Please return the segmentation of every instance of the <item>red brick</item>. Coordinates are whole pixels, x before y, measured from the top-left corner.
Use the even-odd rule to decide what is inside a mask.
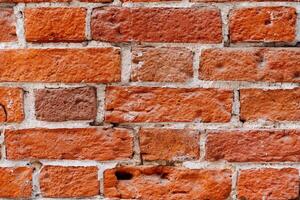
[[[41,192],[43,197],[59,197],[63,198],[70,197],[90,197],[95,196],[99,194],[100,189],[98,178],[98,174],[97,176],[98,171],[97,167],[73,167],[51,166],[46,166],[42,168],[40,176],[40,184]]]
[[[286,200],[289,199],[299,199],[299,175],[298,170],[290,168],[278,169],[269,169],[258,169],[242,170],[239,175],[237,189],[238,187],[238,195],[239,199],[255,200],[262,199]]]
[[[38,120],[49,121],[56,121],[79,120],[91,120],[96,118],[97,110],[97,98],[96,89],[92,87],[83,87],[81,88],[75,88],[53,89],[41,89],[35,91],[35,104],[36,116]]]
[[[25,198],[29,198],[31,197],[32,189],[32,169],[27,167],[7,167],[3,168],[0,168],[0,197],[3,198],[12,198],[16,199]]]
[[[233,162],[285,162],[283,161],[300,162],[300,130],[255,130],[251,131],[225,130],[224,131],[214,132],[209,132],[207,139],[206,150],[206,159],[212,161],[221,160],[225,160]]]
[[[86,128],[64,129],[49,129],[38,128],[34,129],[14,130],[5,130],[5,139],[7,158],[11,160],[38,159],[57,159],[80,160],[112,160],[127,159],[132,157],[133,152],[132,148],[133,144],[133,138],[129,130],[120,128]]]
[[[215,9],[173,8],[127,8],[106,7],[102,8],[93,9],[91,26],[93,39],[97,40],[113,42],[146,41],[144,42],[186,42],[209,43],[220,43],[222,40],[222,30],[221,19],[219,10]]]
[[[15,41],[17,40],[16,29],[16,20],[14,14],[14,12],[12,8],[0,8],[0,27],[1,25],[0,32],[0,42],[10,42]]]
[[[229,25],[230,37],[231,42],[293,42],[295,38],[296,26],[296,9],[291,7],[257,7],[255,8],[243,8],[232,10],[230,14],[230,21]]]
[[[231,190],[231,170],[197,170],[169,167],[158,166],[156,167],[121,167],[104,171],[104,195],[109,198],[140,199],[154,200],[161,199],[205,199],[224,200],[229,197]]]
[[[176,1],[176,2],[181,0],[120,0],[123,2],[148,2],[146,3],[155,2],[169,2]]]
[[[300,88],[293,89],[270,90],[252,89],[244,89],[240,90],[240,106],[241,108],[240,113],[242,121],[255,121],[259,120],[278,121],[300,121]]]
[[[134,48],[132,52],[132,62],[133,62],[131,78],[132,81],[162,82],[184,82],[190,80],[193,76],[193,53],[189,50],[185,48],[149,48],[145,47],[143,48]]]
[[[85,28],[86,8],[29,8],[25,10],[25,36],[27,41],[34,42],[80,42],[85,40]]]
[[[118,49],[110,48],[86,48],[81,49],[30,49],[0,50],[0,81],[5,82],[53,82],[76,83],[88,82],[91,83],[104,83],[120,81],[121,72],[120,65],[120,53]]]
[[[71,2],[71,0],[0,0],[0,3],[36,3],[51,2]]]
[[[200,139],[198,131],[196,131],[185,129],[182,130],[178,129],[172,129],[150,128],[144,128],[139,131],[140,146],[140,150],[143,160],[152,161],[158,160],[179,161],[198,159],[200,154],[199,149],[199,141]]]
[[[23,98],[23,89],[19,88],[0,87],[0,123],[7,122],[22,122],[24,119]]]
[[[201,56],[201,62],[199,72],[200,78],[206,80],[226,80],[249,81],[285,82],[300,82],[300,51],[289,48],[283,49],[271,48],[267,49],[257,48],[249,48],[241,49],[230,48],[226,49],[212,49],[204,50]]]
[[[108,122],[120,123],[121,122],[188,122],[201,120],[203,122],[226,122],[230,121],[232,104],[232,91],[215,89],[189,88],[169,88],[147,87],[128,87],[110,86],[106,88],[106,113],[105,120]]]

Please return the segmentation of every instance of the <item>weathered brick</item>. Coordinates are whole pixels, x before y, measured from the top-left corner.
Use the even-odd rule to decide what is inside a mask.
[[[58,197],[62,198],[71,197],[90,197],[95,196],[99,194],[100,189],[98,178],[98,167],[74,167],[52,166],[46,166],[42,168],[40,176],[40,184],[41,192],[43,197]]]
[[[36,3],[51,2],[55,2],[53,3],[58,2],[69,2],[72,0],[0,0],[0,3]]]
[[[224,200],[229,197],[231,190],[231,170],[197,170],[169,167],[157,166],[155,167],[121,167],[104,171],[104,195],[109,198],[140,199],[154,200],[161,199],[205,199]]]
[[[91,120],[96,118],[97,110],[97,98],[96,89],[92,87],[81,87],[83,88],[45,89],[35,90],[35,104],[36,116],[38,120],[49,121],[55,121],[78,120]]]
[[[180,161],[198,159],[200,154],[199,149],[199,141],[200,139],[198,131],[195,131],[187,129],[179,130],[181,129],[172,129],[150,128],[144,128],[139,131],[140,147],[140,152],[143,160],[152,161],[159,160],[176,161]]]
[[[106,88],[106,113],[105,120],[108,122],[113,122],[117,123],[124,122],[189,122],[193,121],[212,122],[226,122],[230,121],[232,104],[232,91],[227,90],[215,89],[187,88],[169,88],[147,87],[128,87],[110,86]]]
[[[5,82],[53,82],[76,83],[87,82],[92,83],[104,83],[120,81],[121,72],[120,65],[120,53],[119,49],[109,48],[86,48],[81,49],[30,49],[0,50],[0,81]]]
[[[297,169],[287,168],[279,169],[275,169],[269,168],[271,169],[258,169],[242,170],[239,175],[237,189],[238,187],[238,195],[239,199],[255,200],[262,199],[286,200],[289,199],[299,199],[299,174]]]
[[[257,7],[253,8],[241,8],[230,11],[229,24],[230,38],[231,42],[290,42],[294,41],[295,37],[296,29],[296,9],[292,7]]]
[[[199,73],[200,78],[206,80],[227,80],[250,81],[284,82],[300,82],[300,51],[289,48],[282,49],[274,48],[265,49],[259,48],[229,48],[225,49],[207,49],[202,52]]]
[[[96,40],[115,42],[143,41],[148,42],[186,42],[209,43],[220,43],[222,40],[222,26],[221,22],[220,11],[216,9],[172,8],[127,8],[106,7],[102,8],[93,9],[91,26],[92,32],[92,38]]]
[[[86,8],[26,8],[25,11],[25,36],[27,41],[34,42],[80,42],[85,40],[85,28]]]
[[[15,41],[17,40],[16,29],[16,20],[14,14],[14,12],[12,8],[0,8],[0,27],[1,25],[0,32],[0,42],[10,42]]]
[[[190,80],[193,76],[193,53],[189,50],[185,48],[149,48],[145,47],[143,48],[134,48],[132,52],[133,56],[132,61],[133,62],[131,78],[132,81],[137,81],[160,82],[184,82]]]
[[[0,123],[5,122],[22,122],[24,118],[23,99],[23,90],[20,88],[18,88],[0,87]]]
[[[152,2],[166,2],[177,1],[181,1],[179,0],[120,0],[123,2],[149,2],[147,3]]]
[[[255,121],[259,120],[278,121],[300,121],[300,88],[293,89],[270,90],[254,89],[244,89],[240,90],[240,113],[242,121]]]
[[[300,160],[300,130],[259,130],[247,131],[223,130],[225,131],[213,132],[209,132],[207,139],[206,150],[206,159],[212,161],[221,160],[225,160],[233,162],[282,162],[286,161],[299,162]]]
[[[80,160],[112,160],[127,159],[132,157],[133,152],[132,148],[133,144],[133,138],[129,130],[120,128],[86,128],[64,129],[47,129],[38,128],[34,129],[14,130],[5,130],[5,139],[7,158],[11,160],[38,159],[57,159]]]
[[[16,199],[25,198],[29,198],[31,197],[32,189],[32,169],[27,167],[7,167],[3,168],[4,167],[0,168],[0,197],[3,198],[12,198]]]

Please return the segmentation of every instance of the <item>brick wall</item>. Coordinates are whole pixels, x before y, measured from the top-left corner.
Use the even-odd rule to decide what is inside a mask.
[[[299,198],[300,140],[300,4],[297,0],[283,1],[190,0],[175,1],[145,0],[52,0],[0,0],[0,144],[1,148],[0,171],[0,198],[26,199],[61,198],[172,200],[223,200],[227,199],[240,200],[286,200]]]

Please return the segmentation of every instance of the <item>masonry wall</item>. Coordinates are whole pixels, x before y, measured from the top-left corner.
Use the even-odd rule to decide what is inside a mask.
[[[26,199],[69,198],[103,199],[190,200],[194,199],[218,200],[229,199],[252,200],[267,199],[278,200],[299,199],[300,143],[300,49],[300,3],[292,0],[287,2],[273,1],[268,2],[212,0],[173,1],[139,0],[84,0],[78,1],[60,0],[0,0],[0,119],[1,125],[0,198]]]

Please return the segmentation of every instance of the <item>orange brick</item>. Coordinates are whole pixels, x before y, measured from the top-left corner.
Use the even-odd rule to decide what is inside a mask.
[[[12,8],[0,8],[0,27],[1,25],[0,32],[0,42],[8,42],[17,41],[16,28],[16,20],[14,14],[14,12]]]

